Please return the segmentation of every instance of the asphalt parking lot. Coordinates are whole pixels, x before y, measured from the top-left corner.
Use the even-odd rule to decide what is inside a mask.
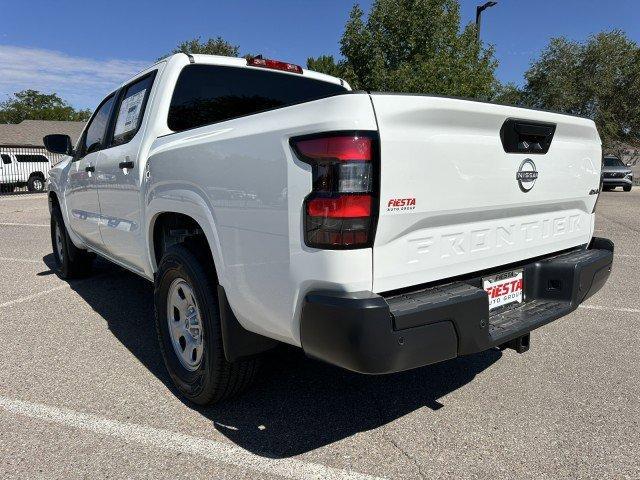
[[[91,278],[67,283],[53,274],[46,195],[0,196],[0,474],[1,478],[141,477],[146,478],[499,478],[640,478],[640,187],[629,193],[605,192],[598,206],[596,233],[616,242],[616,259],[611,277],[604,289],[571,315],[532,333],[531,350],[525,354],[495,350],[404,373],[379,377],[360,376],[308,359],[294,349],[284,348],[272,354],[257,385],[242,397],[212,408],[196,410],[183,403],[172,390],[159,353],[153,325],[151,284],[119,268],[100,261]]]

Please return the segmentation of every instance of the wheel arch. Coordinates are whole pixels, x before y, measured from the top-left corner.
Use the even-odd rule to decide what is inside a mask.
[[[224,272],[224,263],[222,259],[218,237],[213,220],[213,216],[204,207],[193,202],[177,201],[166,202],[158,198],[157,203],[151,202],[147,209],[148,218],[147,233],[147,243],[150,267],[153,275],[157,270],[163,249],[162,232],[171,226],[177,229],[193,227],[199,229],[206,243],[219,282],[223,282]],[[188,232],[187,238],[196,232]]]
[[[264,352],[273,348],[279,343],[275,340],[253,332],[245,328],[236,317],[228,300],[226,292],[220,280],[220,274],[218,268],[220,262],[216,260],[212,241],[208,237],[204,225],[191,215],[177,211],[163,211],[156,213],[150,221],[149,229],[149,250],[153,264],[154,273],[157,271],[163,252],[173,244],[187,243],[191,240],[206,242],[207,256],[210,261],[216,276],[217,288],[216,295],[219,303],[222,339],[223,348],[226,359],[230,362]],[[202,252],[196,245],[196,252],[202,256]],[[167,233],[174,241],[167,242]]]

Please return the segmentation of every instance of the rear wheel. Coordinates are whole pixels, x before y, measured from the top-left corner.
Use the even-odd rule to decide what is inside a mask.
[[[607,186],[603,186],[602,190],[605,191],[610,191],[614,188],[616,187]]]
[[[624,186],[623,189],[625,192],[630,192],[632,188],[632,186],[628,185],[630,186]]]
[[[95,255],[84,250],[77,248],[72,242],[69,237],[59,208],[54,206],[51,215],[51,237],[54,257],[58,273],[61,278],[68,279],[83,277],[90,273]]]
[[[0,185],[0,193],[10,193],[14,192],[15,188],[15,186],[11,184],[4,184]]]
[[[160,345],[166,367],[177,389],[189,400],[200,405],[212,404],[239,393],[251,384],[256,374],[259,358],[252,357],[229,362],[225,358],[222,341],[219,308],[216,292],[215,273],[205,258],[199,258],[184,245],[174,245],[168,249],[162,258],[156,278],[154,295],[156,326]]]
[[[30,176],[27,183],[27,187],[30,192],[43,192],[45,189],[45,181],[43,176],[35,174]]]

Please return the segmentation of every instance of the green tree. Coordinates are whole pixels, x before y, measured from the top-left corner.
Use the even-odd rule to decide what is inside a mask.
[[[239,46],[231,44],[219,36],[203,41],[199,37],[181,42],[168,54],[160,58],[164,58],[169,55],[182,52],[184,53],[217,55],[235,57],[239,56]]]
[[[20,92],[15,93],[13,97],[3,102],[0,102],[0,123],[19,123],[24,120],[60,120],[83,121],[88,120],[91,114],[91,110],[76,110],[56,94],[45,94],[35,90],[25,90]]]
[[[368,19],[358,4],[354,5],[340,42],[341,50],[344,59],[338,62],[318,62],[322,57],[308,61],[308,65],[321,65],[327,73],[338,71],[353,87],[370,90],[423,93],[431,93],[479,98],[490,98],[496,83],[494,73],[497,64],[491,47],[485,48],[477,44],[475,34],[475,25],[469,24],[461,29],[459,5],[457,0],[374,0]]]
[[[602,140],[605,153],[621,154],[627,147],[640,148],[640,53],[640,49],[637,43],[631,40],[620,29],[609,32],[603,32],[590,37],[583,43],[572,41],[565,38],[554,38],[525,74],[526,84],[523,90],[525,101],[529,106],[560,111],[589,117],[595,121]]]
[[[344,68],[342,64],[337,63],[332,55],[323,55],[316,58],[310,57],[307,60],[307,67],[308,69],[323,73],[337,77],[344,77]]]
[[[507,105],[522,106],[526,106],[527,102],[526,95],[522,89],[513,83],[501,84],[498,83],[494,88],[494,95],[492,99],[494,102]]]

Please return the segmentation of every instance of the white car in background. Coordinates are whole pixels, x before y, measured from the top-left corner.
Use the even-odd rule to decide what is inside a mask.
[[[12,192],[17,188],[26,186],[30,192],[41,192],[45,190],[51,164],[49,157],[41,153],[33,153],[12,151],[11,149],[3,149],[0,153],[0,189],[5,192]]]

